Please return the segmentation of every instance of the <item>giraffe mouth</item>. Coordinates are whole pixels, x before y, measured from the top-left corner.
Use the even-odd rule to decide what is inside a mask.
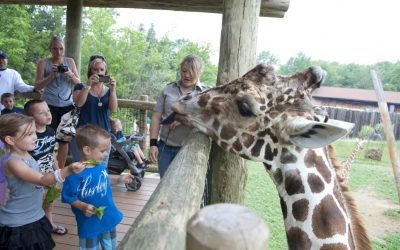
[[[160,122],[162,123],[160,124],[165,125],[169,125],[175,121],[178,121],[188,126],[192,126],[192,124],[187,118],[185,115],[177,113],[178,112],[174,112]]]

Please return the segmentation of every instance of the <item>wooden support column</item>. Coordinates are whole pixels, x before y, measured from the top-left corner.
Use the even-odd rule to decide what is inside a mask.
[[[217,83],[218,85],[227,83],[241,76],[255,66],[256,60],[257,35],[258,31],[258,21],[259,17],[261,0],[225,0],[224,6],[221,35],[219,66]],[[231,153],[226,152],[214,143],[212,147],[210,161],[212,169],[212,174],[211,203],[243,203],[247,178],[247,169],[244,159]]]
[[[83,0],[67,0],[66,36],[65,47],[66,45],[66,56],[73,58],[76,64],[78,72],[80,72],[81,66],[81,44],[82,22]]]

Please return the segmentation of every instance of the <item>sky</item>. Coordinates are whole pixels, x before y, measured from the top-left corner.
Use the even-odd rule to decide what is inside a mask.
[[[302,52],[313,60],[322,60],[347,64],[352,63],[368,65],[383,61],[396,62],[400,60],[400,34],[398,26],[400,22],[400,0],[291,0],[288,10],[283,18],[260,17],[258,34],[257,51],[269,51],[279,59],[281,64],[286,63],[289,58]],[[119,9],[120,15],[117,20],[118,27],[132,25],[136,27],[143,23],[147,30],[153,22],[158,37],[165,35],[172,39],[184,38],[201,43],[207,43],[211,45],[213,62],[217,64],[218,62],[222,15],[205,13],[156,10],[132,9]]]

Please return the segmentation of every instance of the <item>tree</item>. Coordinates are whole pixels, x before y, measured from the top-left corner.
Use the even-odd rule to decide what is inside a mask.
[[[286,64],[280,66],[278,73],[285,75],[290,75],[295,73],[306,68],[307,68],[312,65],[311,62],[311,58],[305,55],[305,54],[301,52],[297,54],[296,57],[291,57]]]
[[[279,59],[269,51],[262,51],[258,54],[257,59],[257,64],[262,63],[268,64],[276,66],[278,66],[279,62]]]

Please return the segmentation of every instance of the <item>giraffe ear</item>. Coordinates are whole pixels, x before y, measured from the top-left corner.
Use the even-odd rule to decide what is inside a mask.
[[[289,140],[297,146],[304,148],[318,148],[323,147],[341,138],[351,131],[354,125],[354,124],[336,120],[329,119],[327,123],[317,122],[304,119],[299,122],[293,122],[295,123],[288,126],[291,127],[290,131],[293,131],[293,133],[289,135]]]

